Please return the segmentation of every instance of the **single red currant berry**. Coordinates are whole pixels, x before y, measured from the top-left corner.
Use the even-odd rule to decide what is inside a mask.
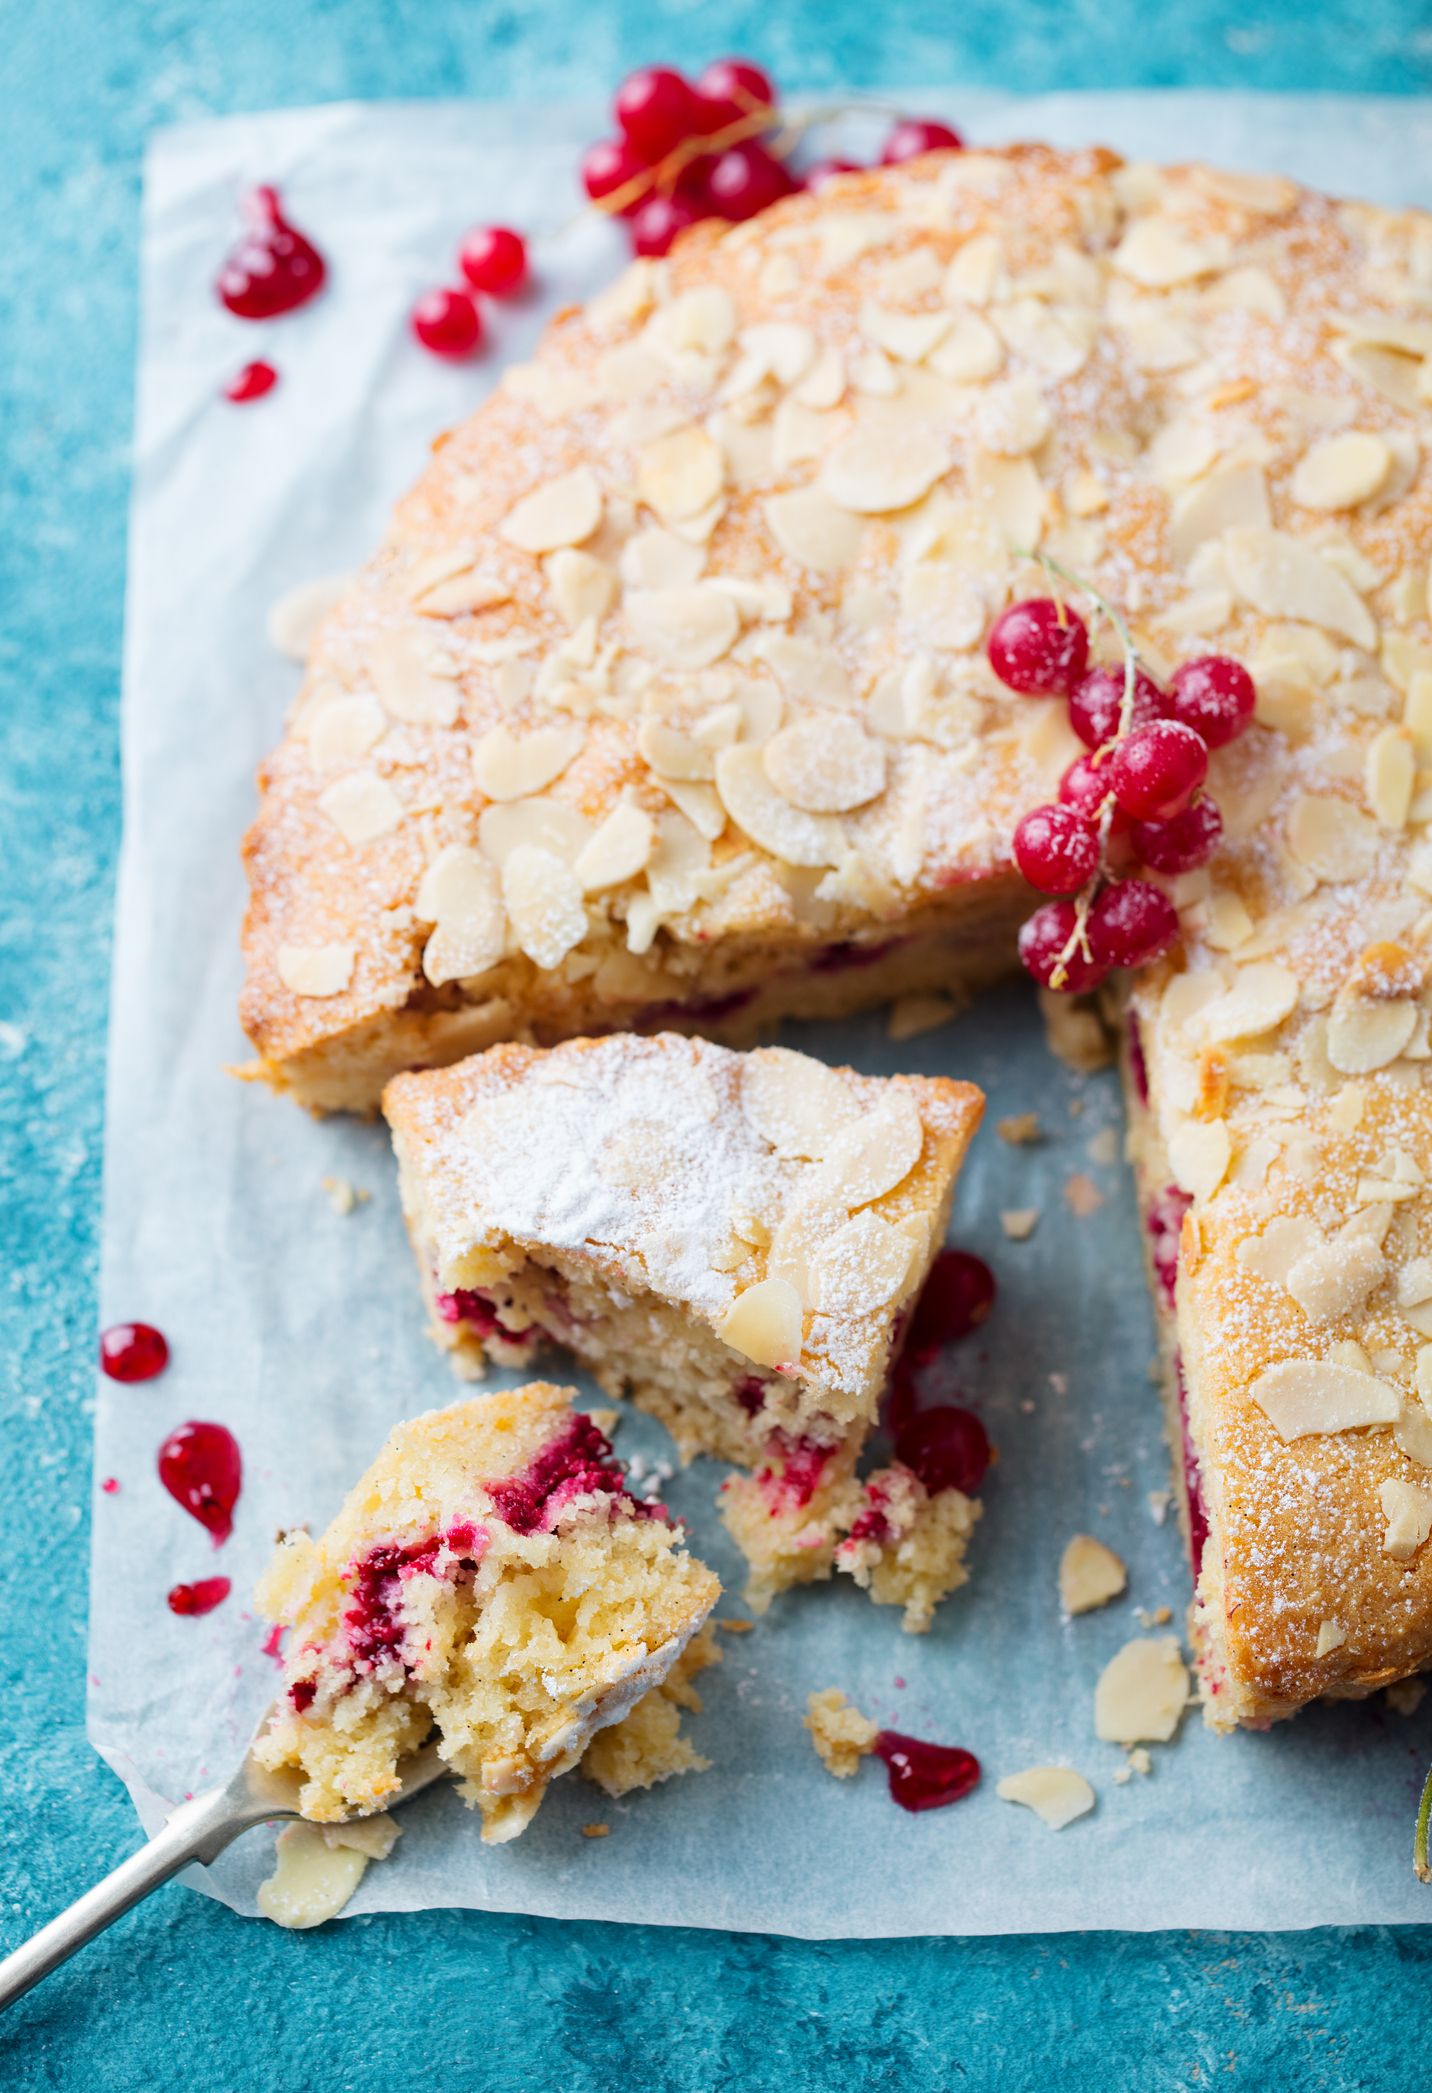
[[[757,112],[774,108],[776,99],[774,86],[766,73],[752,62],[737,57],[715,60],[702,71],[695,84],[696,128],[704,134],[722,130]]]
[[[1178,916],[1168,896],[1154,884],[1140,879],[1126,879],[1107,885],[1097,897],[1090,914],[1088,931],[1091,953],[1104,968],[1142,966],[1162,954],[1175,942],[1179,933]]]
[[[1091,823],[1098,823],[1107,802],[1113,800],[1108,761],[1099,762],[1093,754],[1085,754],[1075,759],[1062,776],[1058,789],[1060,802],[1080,813]],[[1109,829],[1111,836],[1123,833],[1131,825],[1127,816],[1114,800]]]
[[[1016,863],[1028,882],[1042,892],[1055,895],[1072,895],[1093,875],[1099,860],[1098,836],[1083,815],[1066,806],[1044,805],[1033,809],[1022,818],[1014,831],[1013,850]]]
[[[989,662],[1002,683],[1024,695],[1069,696],[1085,673],[1088,655],[1088,632],[1081,618],[1067,606],[1048,598],[1024,600],[1007,607],[996,620],[986,645]]]
[[[457,361],[471,354],[481,339],[482,323],[476,302],[466,290],[439,288],[426,293],[415,304],[411,318],[412,329],[419,342],[434,355]]]
[[[266,360],[255,360],[243,366],[224,386],[224,396],[234,404],[247,404],[265,396],[279,383],[279,371]]]
[[[1188,806],[1206,777],[1208,760],[1206,747],[1194,729],[1174,720],[1158,719],[1136,729],[1118,742],[1109,760],[1110,780],[1120,806],[1137,820],[1154,821],[1170,819]]]
[[[633,72],[621,84],[614,99],[614,113],[620,131],[650,165],[662,160],[695,129],[696,106],[691,88],[679,73],[666,67],[645,67]]]
[[[743,222],[795,190],[796,185],[784,164],[753,140],[727,147],[714,161],[706,181],[706,196],[712,212],[728,221]]]
[[[648,163],[626,138],[600,141],[587,151],[581,165],[581,180],[585,192],[592,201],[599,204],[649,173]],[[645,196],[638,192],[621,205],[617,215],[630,216],[639,207]]]
[[[633,215],[630,222],[632,244],[635,254],[656,258],[666,255],[678,235],[703,216],[697,206],[682,196],[657,194],[648,198]]]
[[[1213,798],[1204,793],[1181,813],[1165,821],[1135,823],[1131,830],[1131,841],[1138,859],[1151,869],[1169,875],[1185,873],[1205,864],[1213,854],[1221,837],[1223,820]]]
[[[473,229],[462,243],[458,257],[462,275],[473,289],[497,298],[511,296],[521,289],[527,279],[528,261],[526,243],[516,231],[501,226],[484,226]]]
[[[169,1348],[162,1331],[146,1323],[121,1323],[105,1330],[100,1336],[100,1366],[108,1378],[127,1383],[141,1382],[156,1377],[168,1364]]]
[[[897,123],[888,136],[881,157],[883,165],[896,165],[933,151],[963,148],[963,139],[958,132],[938,121],[909,118]]]
[[[1210,750],[1226,745],[1243,733],[1252,719],[1257,698],[1253,678],[1240,662],[1225,656],[1209,656],[1183,664],[1174,672],[1168,702],[1169,715],[1196,730]]]
[[[895,1458],[911,1469],[932,1495],[953,1487],[970,1496],[978,1490],[990,1465],[991,1449],[982,1421],[970,1411],[957,1405],[939,1405],[918,1413],[896,1436]]]
[[[806,171],[804,178],[806,188],[816,194],[843,175],[863,171],[859,163],[837,157],[828,157],[817,162]]]
[[[1017,944],[1022,964],[1039,985],[1073,994],[1083,993],[1097,986],[1107,971],[1108,966],[1086,956],[1078,943],[1073,941],[1077,923],[1076,906],[1066,899],[1046,903],[1022,925]],[[1057,984],[1053,978],[1057,971],[1062,975]]]
[[[1125,686],[1124,670],[1095,667],[1079,680],[1070,698],[1070,722],[1079,738],[1091,749],[1100,749],[1120,733]],[[1137,727],[1165,715],[1166,701],[1163,692],[1141,668],[1135,672],[1135,690],[1130,727]]]

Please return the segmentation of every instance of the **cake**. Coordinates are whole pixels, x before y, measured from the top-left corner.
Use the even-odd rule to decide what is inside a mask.
[[[1013,962],[1013,924],[1031,905],[1010,857],[1013,829],[1085,754],[1061,702],[1018,696],[994,675],[985,652],[994,617],[1063,573],[1119,610],[1153,678],[1216,651],[1245,662],[1258,686],[1255,725],[1210,762],[1224,839],[1212,864],[1165,878],[1181,942],[1116,997],[1195,1587],[1194,1632],[1210,1721],[1263,1724],[1323,1695],[1363,1695],[1432,1662],[1432,1204],[1426,1185],[1432,877],[1432,482],[1425,452],[1432,387],[1432,219],[1330,199],[1282,179],[1029,148],[941,155],[842,178],[734,228],[703,226],[552,327],[537,355],[441,446],[382,549],[322,631],[250,837],[244,1014],[264,1077],[316,1108],[371,1108],[393,1070],[457,1059],[483,1043],[617,1029],[747,1030],[781,1014],[834,1015],[891,995],[970,986]]]
[[[394,1077],[384,1094],[408,1225],[437,1336],[463,1370],[480,1372],[486,1359],[524,1368],[545,1344],[578,1358],[611,1395],[629,1394],[668,1428],[683,1458],[711,1453],[748,1470],[723,1489],[725,1520],[751,1563],[753,1605],[788,1585],[830,1575],[837,1545],[871,1510],[856,1471],[917,1296],[944,1237],[957,1172],[983,1106],[974,1086],[936,1078],[871,1078],[777,1047],[743,1054],[697,1037],[615,1034],[545,1049],[508,1043],[448,1068]],[[958,1491],[929,1496],[912,1475],[903,1489],[895,1547],[921,1526],[927,1572],[952,1589],[976,1508]],[[841,1563],[885,1598],[894,1570],[875,1564],[871,1542]],[[909,1618],[927,1626],[933,1583]]]
[[[685,1660],[683,1677],[713,1654],[699,1634],[720,1590],[715,1575],[689,1554],[663,1506],[634,1496],[594,1420],[571,1408],[571,1391],[536,1382],[400,1424],[319,1540],[300,1530],[285,1534],[257,1592],[261,1612],[287,1629],[282,1697],[254,1749],[261,1764],[301,1775],[300,1809],[311,1822],[331,1823],[380,1811],[402,1783],[401,1763],[434,1734],[490,1844],[508,1841],[530,1824],[551,1780],[576,1765],[597,1736],[633,1716]],[[677,1758],[670,1720],[640,1721],[619,1761],[618,1793],[701,1761]]]

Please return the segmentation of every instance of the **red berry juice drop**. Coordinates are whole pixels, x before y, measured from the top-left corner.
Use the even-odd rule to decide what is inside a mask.
[[[121,1323],[105,1330],[100,1337],[100,1363],[102,1370],[109,1378],[128,1383],[140,1382],[154,1378],[165,1369],[169,1358],[169,1346],[161,1331],[147,1323]]]
[[[931,1743],[889,1730],[878,1732],[873,1749],[887,1766],[891,1798],[901,1807],[913,1813],[944,1807],[970,1794],[982,1775],[978,1759],[964,1748]]]
[[[265,320],[287,313],[307,302],[321,290],[327,274],[323,254],[284,216],[277,189],[264,184],[251,191],[241,205],[246,230],[223,264],[214,288],[228,311],[245,320]]]
[[[279,373],[273,365],[264,360],[255,360],[243,366],[224,386],[224,396],[233,404],[247,404],[266,396],[278,383]]]
[[[238,1443],[226,1426],[191,1420],[177,1427],[161,1446],[158,1458],[159,1478],[172,1497],[211,1534],[217,1547],[232,1533],[232,1513],[241,1490],[242,1464]]]
[[[177,1615],[186,1617],[201,1616],[211,1612],[227,1598],[231,1589],[231,1580],[224,1577],[216,1577],[189,1584],[178,1584],[168,1592],[167,1601],[170,1610]]]

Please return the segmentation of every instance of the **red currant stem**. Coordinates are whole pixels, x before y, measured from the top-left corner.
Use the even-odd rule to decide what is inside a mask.
[[[1429,1825],[1432,1821],[1432,1769],[1429,1770],[1421,1795],[1414,1830],[1413,1865],[1418,1879],[1424,1883],[1432,1883],[1432,1867],[1429,1863],[1428,1847],[1429,1841]]]

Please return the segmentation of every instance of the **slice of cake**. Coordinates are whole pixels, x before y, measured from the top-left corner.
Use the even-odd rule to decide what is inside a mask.
[[[495,1048],[455,1067],[395,1078],[383,1099],[398,1156],[404,1208],[440,1339],[471,1372],[488,1356],[521,1364],[545,1341],[575,1355],[611,1394],[629,1394],[668,1427],[683,1457],[711,1453],[755,1472],[726,1491],[727,1522],[756,1570],[756,1596],[830,1572],[836,1543],[865,1503],[854,1474],[918,1293],[943,1240],[956,1176],[983,1106],[976,1088],[944,1079],[867,1077],[776,1047],[743,1055],[699,1039],[667,1034]]]
[[[550,1780],[577,1764],[595,1735],[630,1714],[682,1659],[720,1594],[717,1577],[689,1554],[664,1507],[635,1497],[594,1420],[571,1408],[571,1391],[539,1383],[428,1414],[398,1427],[320,1540],[298,1530],[285,1536],[257,1592],[261,1612],[288,1629],[282,1700],[255,1749],[263,1765],[300,1771],[302,1813],[318,1823],[379,1811],[401,1783],[401,1762],[431,1735],[462,1780],[462,1793],[482,1814],[484,1840],[497,1844],[520,1834],[538,1809]],[[680,1770],[668,1754],[661,1771]]]

